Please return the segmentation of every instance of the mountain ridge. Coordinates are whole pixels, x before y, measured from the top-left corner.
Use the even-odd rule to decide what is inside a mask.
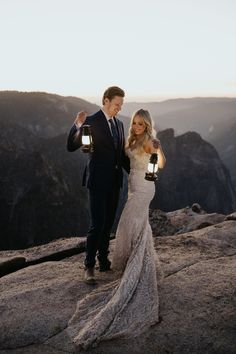
[[[68,102],[62,97],[59,101],[61,105],[60,114],[58,120],[58,98],[52,95],[42,94],[37,102],[38,115],[41,125],[37,128],[37,120],[30,115],[35,111],[34,100],[27,103],[28,94],[22,96],[24,100],[17,94],[20,105],[15,105],[15,100],[7,99],[7,106],[3,109],[0,92],[0,163],[2,167],[0,174],[1,216],[1,228],[2,236],[0,242],[2,248],[27,247],[59,237],[62,232],[68,236],[84,234],[87,229],[89,221],[89,214],[87,190],[81,186],[82,174],[88,157],[79,150],[72,153],[66,150],[67,137],[76,112],[81,109],[85,109],[76,98],[71,99],[75,102],[66,113],[63,104]],[[198,202],[209,212],[216,211],[223,213],[227,213],[234,210],[235,200],[235,191],[232,185],[228,170],[222,163],[213,146],[200,137],[199,133],[191,132],[176,136],[173,128],[157,132],[161,140],[167,159],[166,168],[160,172],[157,184],[157,194],[152,202],[152,208],[160,208],[166,211],[174,210]],[[129,123],[129,117],[121,117],[127,130]],[[43,111],[44,103],[41,107],[38,102],[46,101],[47,110]],[[125,200],[125,188],[122,192],[123,204]],[[94,109],[94,105],[89,105],[90,113]],[[22,112],[27,112],[27,120]],[[15,112],[12,118],[11,111]]]

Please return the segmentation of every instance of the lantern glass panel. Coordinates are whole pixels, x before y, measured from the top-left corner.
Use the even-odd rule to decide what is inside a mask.
[[[83,135],[82,138],[82,144],[85,145],[89,145],[90,143],[90,136],[88,135]]]
[[[149,163],[148,166],[148,172],[152,173],[156,173],[158,170],[158,165],[157,164]]]

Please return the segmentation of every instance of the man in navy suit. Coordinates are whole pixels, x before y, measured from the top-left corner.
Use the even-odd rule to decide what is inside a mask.
[[[104,91],[102,102],[103,106],[99,111],[94,114],[87,116],[86,112],[79,112],[71,129],[68,137],[67,146],[68,151],[74,151],[82,146],[82,142],[81,125],[90,125],[94,147],[94,151],[89,154],[89,160],[84,172],[83,181],[83,185],[87,186],[89,193],[91,222],[87,236],[86,249],[86,257],[84,262],[85,268],[85,281],[91,283],[95,283],[94,269],[97,255],[99,263],[99,271],[105,271],[110,270],[111,263],[108,258],[110,233],[114,220],[118,203],[120,189],[122,186],[123,177],[122,166],[129,174],[129,160],[124,151],[125,141],[123,123],[115,117],[121,109],[125,94],[121,88],[113,86]]]

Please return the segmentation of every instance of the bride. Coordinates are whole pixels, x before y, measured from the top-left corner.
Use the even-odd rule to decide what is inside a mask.
[[[114,254],[112,261],[113,268],[119,275],[118,279],[100,287],[94,290],[77,303],[76,311],[68,323],[67,331],[77,346],[86,349],[92,346],[96,346],[100,341],[118,338],[125,338],[138,336],[151,326],[159,322],[159,310],[158,283],[161,277],[161,272],[156,252],[153,245],[152,232],[148,219],[149,205],[155,194],[155,183],[144,179],[151,153],[158,152],[158,168],[164,168],[166,160],[159,140],[154,138],[155,133],[150,115],[147,110],[140,109],[132,116],[126,148],[126,152],[130,159],[130,168],[128,198],[124,208],[117,228]]]

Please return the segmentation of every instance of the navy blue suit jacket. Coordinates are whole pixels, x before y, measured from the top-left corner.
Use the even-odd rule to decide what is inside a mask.
[[[118,188],[122,187],[123,176],[122,167],[129,173],[130,168],[129,159],[125,154],[124,145],[125,147],[125,141],[123,124],[119,119],[115,118],[114,119],[117,129],[119,138],[118,147],[119,148],[115,149],[113,138],[110,131],[107,120],[102,110],[100,110],[94,114],[87,117],[83,125],[91,125],[91,132],[94,145],[94,152],[89,154],[89,160],[85,169],[83,177],[83,185],[87,185],[87,188],[94,189],[112,190],[114,188]],[[74,151],[82,146],[81,128],[78,135],[76,126],[74,124],[71,129],[68,137],[67,146],[68,151]]]

